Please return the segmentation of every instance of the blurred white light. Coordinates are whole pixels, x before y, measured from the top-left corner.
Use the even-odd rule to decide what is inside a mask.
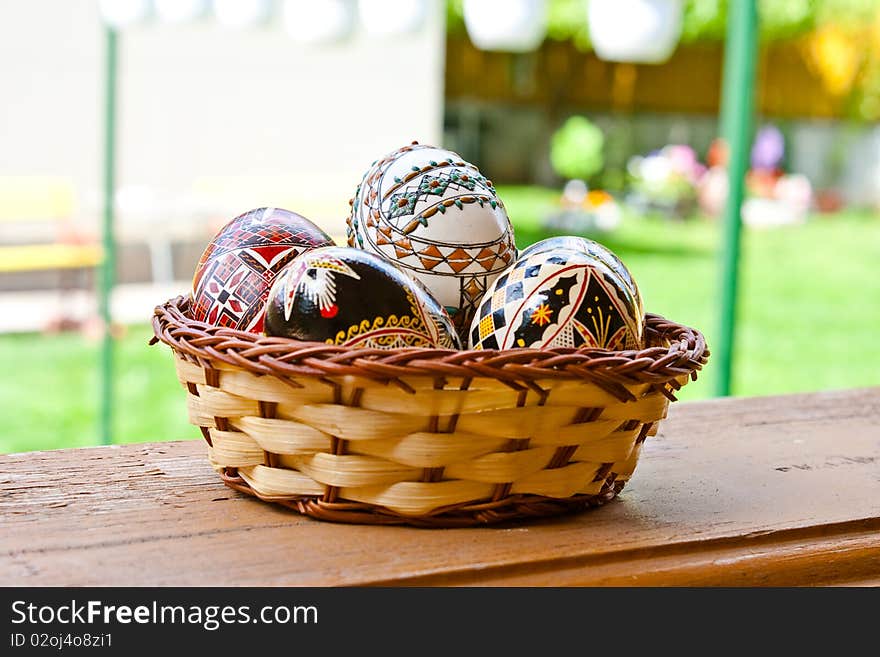
[[[264,23],[268,18],[271,11],[271,0],[213,0],[213,9],[217,22],[225,27],[240,28],[252,27]]]
[[[147,19],[151,12],[151,0],[98,0],[99,12],[104,22],[112,28],[122,28],[134,25]]]
[[[154,0],[157,15],[163,22],[170,23],[184,23],[193,21],[203,17],[206,13],[208,8],[208,0]]]
[[[354,0],[285,0],[282,10],[282,21],[285,29],[294,41],[304,44],[313,44],[337,42],[350,35],[354,26],[355,13]]]
[[[366,31],[373,36],[389,36],[409,33],[417,31],[423,24],[427,14],[428,0],[359,0],[358,5],[360,19]]]
[[[588,189],[586,182],[580,179],[570,179],[565,184],[563,188],[563,198],[566,203],[573,206],[580,206],[587,199]]]
[[[512,52],[524,52],[535,50],[545,38],[547,17],[546,0],[464,0],[463,7],[465,25],[471,40],[478,48],[485,50],[496,50]]]
[[[660,155],[652,155],[642,159],[640,169],[641,177],[649,184],[659,185],[670,179],[673,173],[671,164],[667,158]]]
[[[590,0],[588,7],[588,27],[591,41],[598,58],[613,61],[648,63],[660,63],[669,58],[678,43],[682,26],[682,0]]]

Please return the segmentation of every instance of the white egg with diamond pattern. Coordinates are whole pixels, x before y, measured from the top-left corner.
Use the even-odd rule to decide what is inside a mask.
[[[374,163],[365,175],[353,198],[347,233],[348,245],[374,252],[398,264],[409,274],[423,283],[446,309],[460,332],[466,331],[478,304],[493,280],[514,261],[516,252],[512,226],[491,182],[477,168],[449,150],[414,143],[397,150]]]

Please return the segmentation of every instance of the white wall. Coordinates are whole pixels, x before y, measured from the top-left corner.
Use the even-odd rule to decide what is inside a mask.
[[[277,18],[264,28],[231,32],[208,19],[193,26],[168,26],[152,23],[126,31],[120,37],[119,150],[118,182],[121,188],[139,188],[157,214],[177,224],[195,221],[206,210],[225,217],[261,205],[276,205],[302,212],[338,232],[361,174],[373,160],[408,141],[438,142],[442,135],[444,42],[443,11],[436,1],[421,32],[392,40],[368,36],[360,28],[347,44],[299,47],[286,36]],[[0,175],[58,175],[73,178],[83,201],[80,215],[95,221],[100,189],[103,40],[95,0],[0,0]],[[131,204],[123,204],[122,227],[154,218],[138,216]]]

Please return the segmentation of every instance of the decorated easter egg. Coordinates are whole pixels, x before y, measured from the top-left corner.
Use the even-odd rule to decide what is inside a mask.
[[[192,286],[192,314],[194,319],[216,325],[259,333],[263,331],[265,305],[270,288],[278,272],[299,255],[313,248],[333,245],[332,239],[308,219],[284,209],[267,207],[252,210],[235,218],[220,230],[205,250],[197,265]]]
[[[557,249],[569,249],[584,253],[597,259],[618,275],[626,285],[638,309],[638,315],[642,316],[644,312],[643,303],[639,289],[634,278],[622,260],[612,251],[600,243],[593,240],[578,236],[555,236],[532,244],[519,254],[520,258],[529,256],[536,253],[544,253]]]
[[[375,162],[364,176],[353,198],[347,233],[349,245],[376,253],[396,263],[412,276],[422,281],[449,313],[458,329],[464,333],[479,301],[492,281],[515,260],[516,251],[512,226],[491,182],[474,166],[454,152],[413,142]]]
[[[595,256],[579,250],[556,248],[551,250],[522,255],[510,269],[496,279],[481,302],[470,328],[469,343],[473,349],[546,348],[571,348],[592,347],[616,350],[640,348],[642,343],[643,316],[627,286],[620,276]]]
[[[408,347],[460,348],[460,343],[452,322],[445,310],[423,285],[409,277],[399,267],[375,254],[349,247],[328,247],[308,251],[291,262],[276,279],[270,292],[267,304],[265,331],[268,336],[281,336],[307,341],[320,341],[336,345],[390,349]]]

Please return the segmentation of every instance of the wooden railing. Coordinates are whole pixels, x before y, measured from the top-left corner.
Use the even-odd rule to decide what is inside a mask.
[[[446,530],[333,524],[309,519],[226,488],[206,460],[206,445],[200,440],[0,455],[0,585],[753,585],[880,584],[880,387],[849,391],[673,404],[657,435],[648,440],[634,476],[618,499],[599,509],[560,518],[481,528]]]

